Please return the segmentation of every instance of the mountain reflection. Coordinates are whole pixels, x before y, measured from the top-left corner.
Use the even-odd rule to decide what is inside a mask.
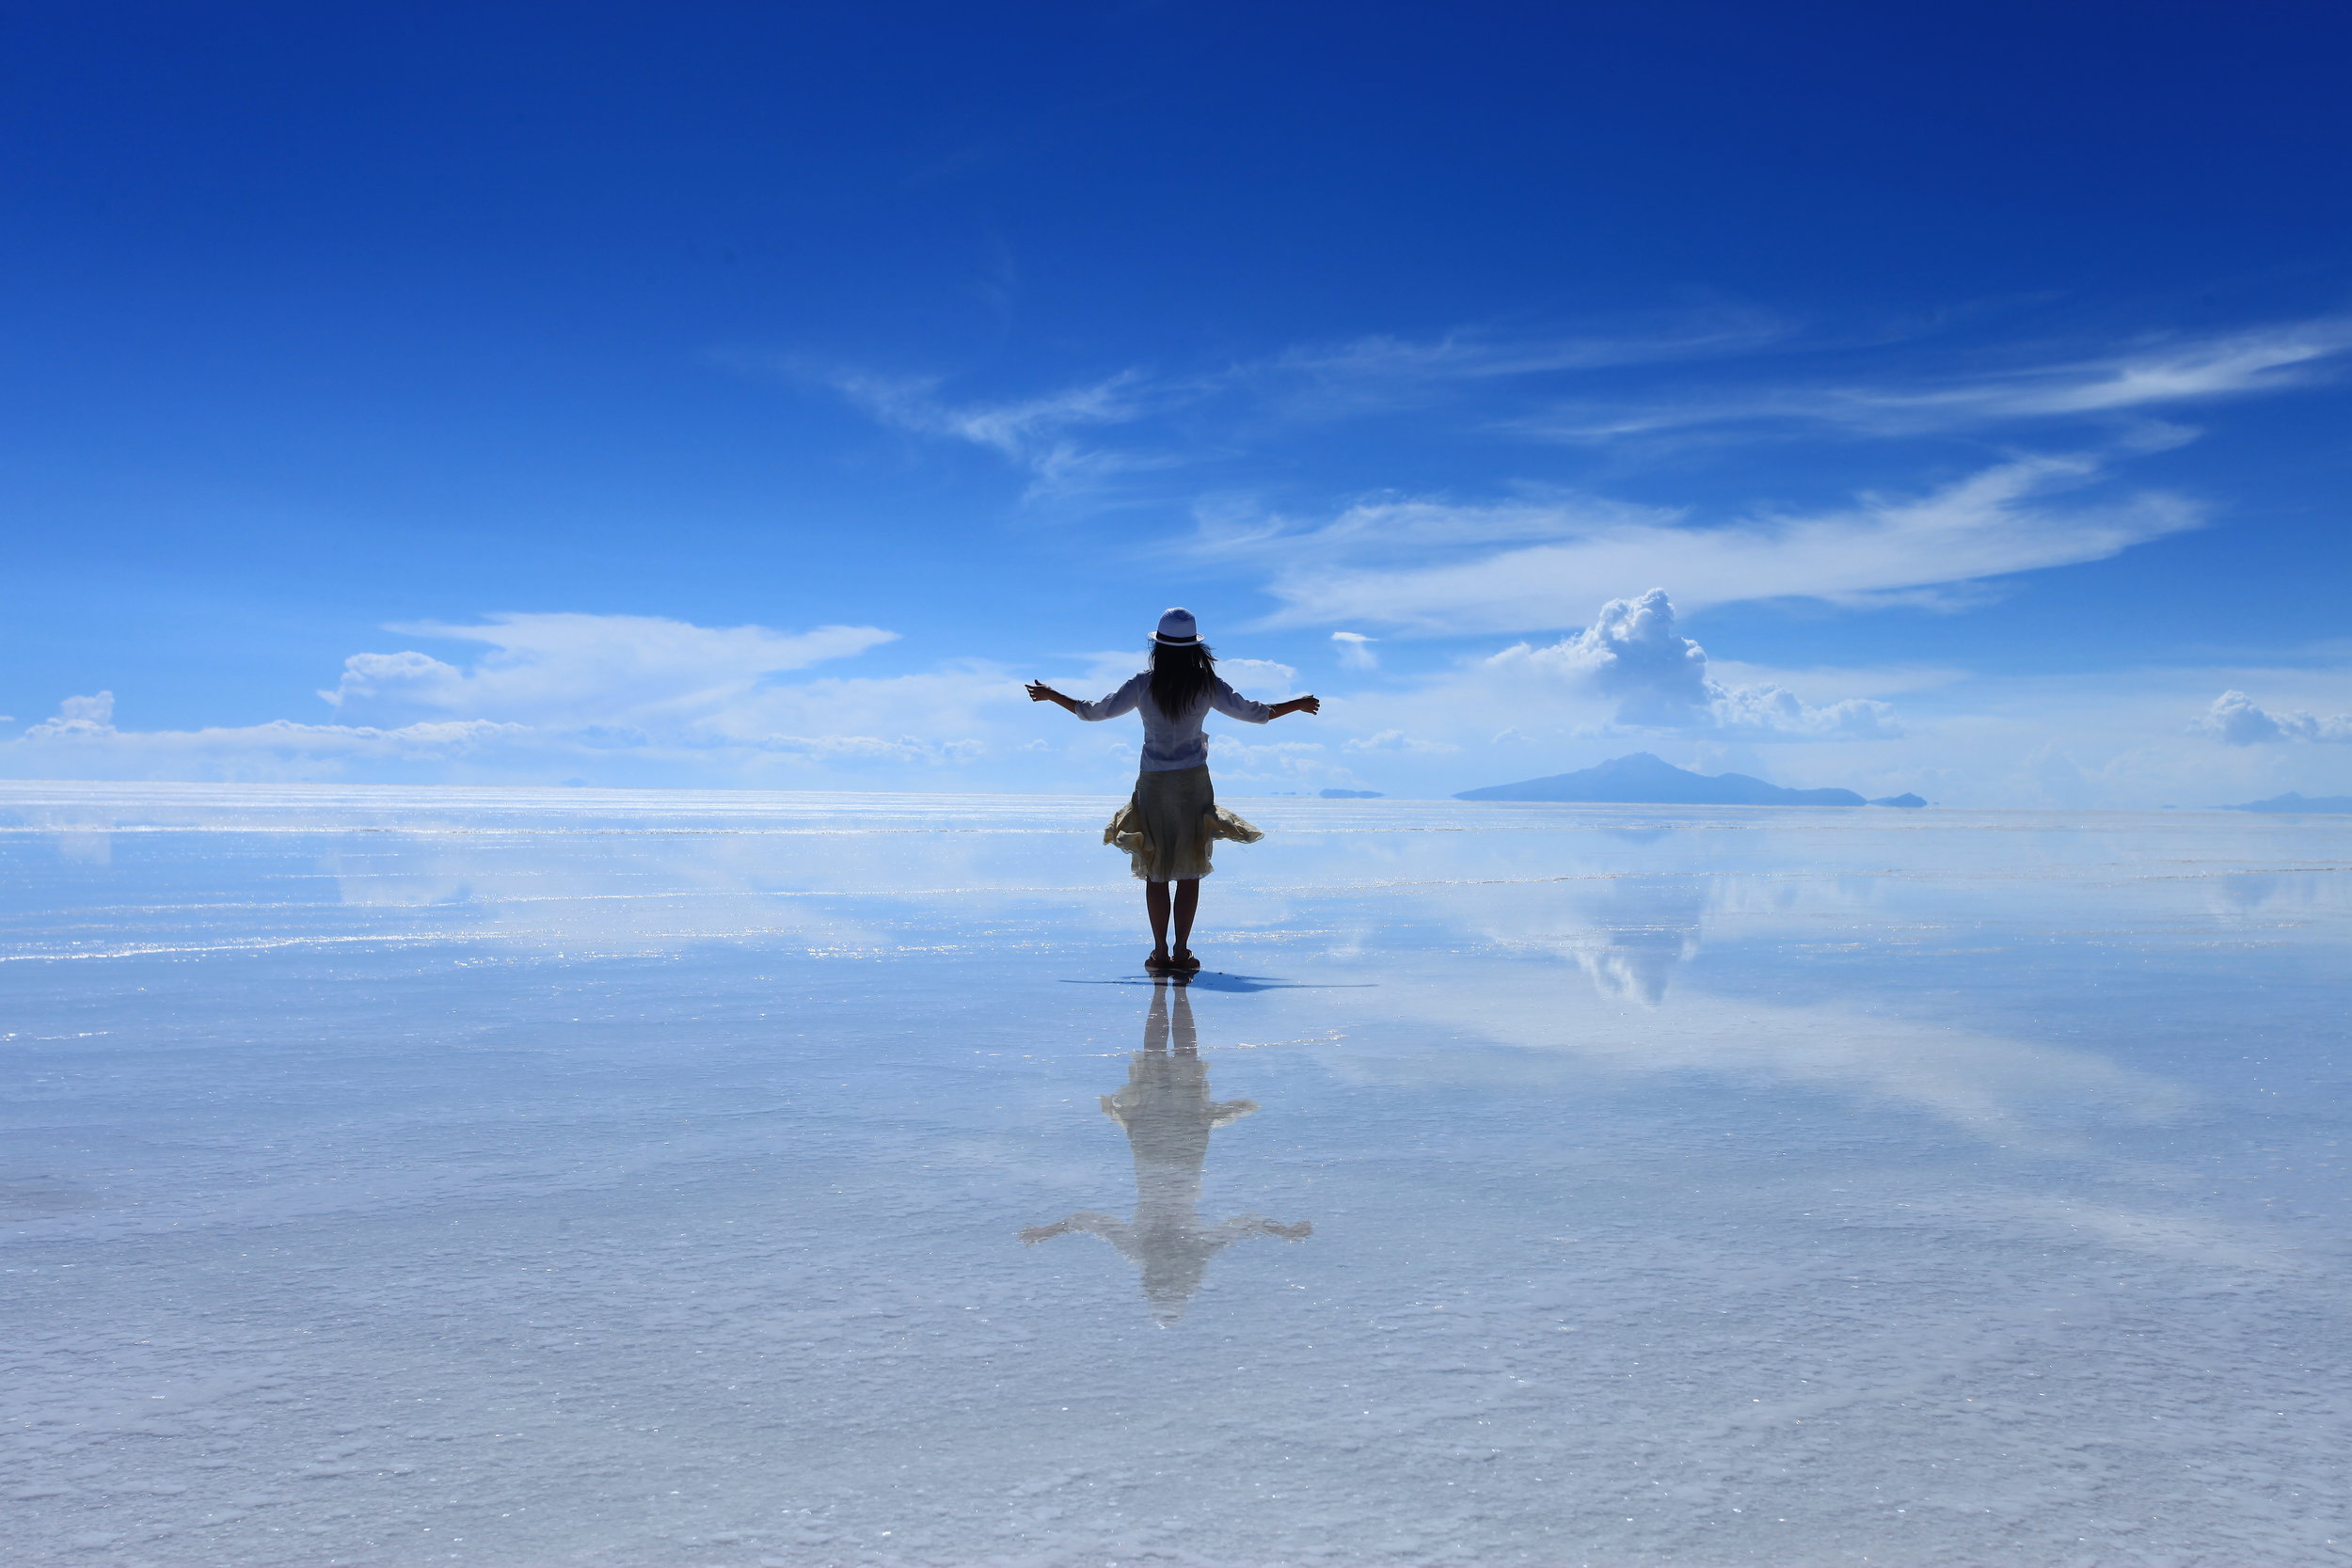
[[[1130,1060],[1128,1081],[1116,1094],[1101,1097],[1102,1111],[1125,1130],[1133,1154],[1138,1196],[1132,1221],[1095,1212],[1078,1212],[1052,1225],[1025,1228],[1020,1239],[1030,1245],[1076,1231],[1101,1236],[1140,1267],[1142,1287],[1156,1323],[1168,1327],[1180,1320],[1215,1254],[1235,1242],[1259,1235],[1297,1241],[1312,1233],[1310,1222],[1286,1225],[1253,1214],[1205,1226],[1196,1213],[1212,1131],[1258,1109],[1254,1101],[1212,1101],[1206,1069],[1198,1054],[1195,1026],[1184,988],[1155,985],[1143,1046]]]

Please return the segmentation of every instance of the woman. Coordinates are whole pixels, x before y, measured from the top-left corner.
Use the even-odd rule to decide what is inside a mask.
[[[1143,1049],[1130,1058],[1128,1082],[1117,1094],[1099,1097],[1103,1112],[1123,1128],[1131,1147],[1136,1189],[1135,1214],[1128,1222],[1100,1212],[1079,1212],[1053,1224],[1022,1229],[1020,1240],[1032,1245],[1070,1233],[1091,1233],[1107,1241],[1142,1270],[1142,1286],[1156,1323],[1172,1327],[1201,1286],[1207,1266],[1221,1250],[1240,1240],[1269,1236],[1297,1242],[1312,1235],[1311,1221],[1286,1225],[1254,1213],[1211,1225],[1199,1216],[1204,1168],[1214,1131],[1259,1109],[1252,1100],[1213,1101],[1184,983],[1154,982]],[[1172,1056],[1168,991],[1174,990]]]
[[[1311,695],[1270,705],[1242,697],[1214,673],[1214,655],[1200,641],[1193,613],[1181,608],[1166,610],[1154,635],[1150,667],[1098,702],[1078,702],[1038,681],[1026,687],[1032,701],[1055,703],[1085,721],[1097,721],[1139,709],[1145,728],[1140,771],[1133,798],[1105,829],[1104,840],[1129,852],[1134,876],[1146,882],[1146,907],[1154,942],[1146,969],[1188,974],[1201,967],[1187,946],[1198,903],[1200,878],[1209,873],[1212,840],[1222,836],[1251,843],[1263,835],[1245,821],[1216,807],[1207,767],[1203,721],[1211,708],[1248,722],[1264,723],[1293,712],[1319,713],[1319,700]],[[1168,942],[1172,880],[1175,944],[1172,954]]]

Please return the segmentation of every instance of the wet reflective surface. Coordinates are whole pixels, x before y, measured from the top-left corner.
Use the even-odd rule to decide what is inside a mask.
[[[2352,1559],[2339,1473],[2346,1438],[2345,983],[2352,946],[2352,825],[2312,818],[1250,801],[1266,843],[1221,848],[1196,945],[1211,968],[1181,990],[1146,980],[1136,889],[1099,835],[1104,800],[0,785],[1,1218],[1,1551],[12,1560],[143,1563],[2328,1562]]]
[[[1207,1225],[1197,1213],[1212,1131],[1258,1109],[1251,1100],[1214,1101],[1209,1091],[1207,1069],[1200,1057],[1186,979],[1155,983],[1143,1048],[1130,1059],[1127,1084],[1102,1099],[1102,1109],[1125,1133],[1133,1152],[1136,1192],[1134,1216],[1129,1222],[1100,1212],[1079,1212],[1053,1224],[1023,1229],[1021,1240],[1033,1244],[1075,1231],[1104,1238],[1140,1269],[1143,1292],[1155,1322],[1172,1326],[1200,1289],[1210,1259],[1234,1242],[1260,1235],[1297,1241],[1312,1233],[1309,1222],[1286,1225],[1253,1214]]]

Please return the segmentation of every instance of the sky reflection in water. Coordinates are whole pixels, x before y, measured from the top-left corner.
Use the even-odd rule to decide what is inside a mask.
[[[20,1487],[0,1541],[24,1561],[541,1563],[1281,1561],[2341,1560],[2345,1428],[2343,974],[2352,920],[2346,826],[2223,816],[1738,811],[1252,801],[1265,844],[1222,850],[1198,943],[1212,970],[1181,991],[1144,980],[1136,896],[1089,800],[0,785],[10,1268],[1,1441]]]

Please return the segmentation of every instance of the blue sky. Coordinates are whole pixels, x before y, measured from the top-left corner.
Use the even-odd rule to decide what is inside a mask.
[[[1048,790],[1120,788],[1136,737],[1021,702],[1021,679],[1106,688],[1164,605],[1192,606],[1246,691],[1324,694],[1324,716],[1232,735],[1216,761],[1231,793],[1350,786],[1436,795],[1649,750],[1681,763],[1986,806],[2190,804],[2351,789],[2352,639],[2346,629],[2352,272],[2340,73],[2352,24],[2331,6],[1032,6],[120,5],[99,2],[1,18],[1,505],[10,573],[0,775]]]

